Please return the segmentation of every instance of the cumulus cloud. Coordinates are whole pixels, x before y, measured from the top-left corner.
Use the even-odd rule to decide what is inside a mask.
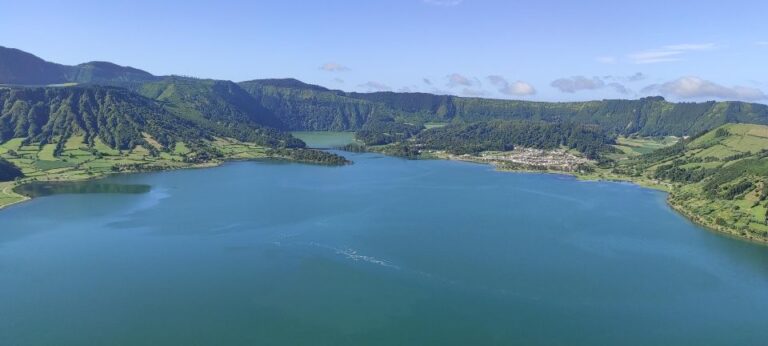
[[[329,62],[324,64],[319,67],[322,70],[330,72],[340,72],[347,71],[350,69],[349,68],[343,65],[333,62]]]
[[[663,95],[684,99],[701,99],[708,98],[738,100],[751,101],[764,100],[768,98],[762,90],[751,87],[739,86],[727,87],[708,80],[693,76],[686,76],[675,80],[660,84],[654,84],[643,88],[642,92],[647,94],[656,93]]]
[[[688,52],[697,51],[704,51],[716,49],[717,45],[713,43],[684,43],[680,44],[668,45],[662,47],[641,51],[629,54],[628,57],[634,64],[647,64],[677,61],[683,60],[683,56]]]
[[[510,96],[526,96],[535,94],[536,92],[535,88],[530,84],[519,80],[511,83],[501,76],[496,75],[492,75],[487,77],[490,82],[495,86],[498,87],[498,91],[503,94]]]
[[[385,84],[375,81],[369,81],[367,82],[358,86],[369,91],[390,91],[393,89],[392,88]]]
[[[589,78],[582,76],[574,76],[569,78],[561,78],[553,81],[550,85],[555,88],[563,92],[570,93],[574,93],[578,91],[587,90],[592,90],[599,89],[605,86],[605,82],[598,77]]]
[[[422,2],[427,4],[439,6],[448,6],[448,7],[460,5],[463,1],[464,0],[422,0]]]
[[[467,87],[475,85],[475,81],[467,77],[457,73],[454,73],[447,76],[448,81],[447,86],[453,88],[453,87],[462,86]]]
[[[603,79],[610,81],[623,82],[635,82],[643,80],[647,78],[648,77],[644,74],[640,72],[637,72],[633,74],[628,76],[621,76],[611,75],[603,76]]]

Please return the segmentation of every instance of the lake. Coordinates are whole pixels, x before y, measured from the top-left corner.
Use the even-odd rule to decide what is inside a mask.
[[[338,148],[351,143],[355,142],[354,136],[354,132],[344,132],[322,131],[298,131],[291,134],[304,141],[310,148],[329,149]]]
[[[152,187],[143,193],[65,194],[39,198],[0,211],[0,345],[399,345],[564,344],[575,345],[618,344],[761,345],[768,339],[768,248],[729,238],[700,229],[665,206],[665,194],[625,183],[583,182],[561,175],[501,173],[485,165],[446,161],[411,161],[374,154],[343,153],[356,163],[345,167],[329,167],[276,162],[237,162],[214,168],[116,176],[97,183]]]

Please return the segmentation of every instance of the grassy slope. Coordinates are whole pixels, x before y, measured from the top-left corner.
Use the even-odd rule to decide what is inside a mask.
[[[14,182],[0,182],[0,208],[27,199],[13,192],[13,187],[24,182],[35,180],[54,181],[72,181],[98,178],[118,171],[123,172],[170,169],[215,165],[224,160],[251,159],[268,157],[267,148],[231,139],[216,138],[209,143],[223,154],[222,158],[201,163],[186,162],[184,158],[195,154],[182,142],[177,143],[174,150],[162,152],[157,156],[152,156],[146,148],[139,146],[129,151],[118,151],[97,140],[93,147],[87,147],[82,136],[73,136],[66,141],[62,155],[54,158],[48,145],[22,145],[23,138],[15,138],[0,145],[0,156],[20,167],[25,175],[24,179]],[[16,155],[9,154],[14,151]]]
[[[768,156],[762,151],[768,149],[768,126],[745,124],[727,124],[686,143],[685,148],[681,152],[652,158],[640,156],[626,162],[625,166],[639,168],[643,173],[631,179],[652,181],[659,179],[670,186],[669,202],[674,208],[698,223],[713,229],[755,241],[768,242],[768,226],[765,218],[768,205],[763,187],[768,183]],[[674,180],[668,177],[660,178],[655,174],[665,167],[677,167],[688,172],[704,172],[703,179],[691,181]],[[752,184],[749,188],[732,196],[728,195],[738,184]]]

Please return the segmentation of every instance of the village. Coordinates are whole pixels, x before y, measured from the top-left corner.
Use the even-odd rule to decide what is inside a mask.
[[[531,170],[573,172],[583,171],[592,161],[581,156],[576,155],[564,149],[558,149],[548,150],[518,147],[511,151],[489,151],[474,155],[467,154],[457,155],[444,152],[433,152],[436,156],[447,159],[489,163],[501,169],[514,170]]]

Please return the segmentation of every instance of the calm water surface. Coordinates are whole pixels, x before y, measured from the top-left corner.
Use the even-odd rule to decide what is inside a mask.
[[[355,141],[353,132],[343,132],[321,131],[300,131],[296,132],[291,132],[294,136],[304,141],[308,146],[313,148],[328,149],[338,148]]]
[[[0,345],[284,345],[341,345],[618,344],[761,345],[768,339],[768,249],[700,230],[665,206],[663,194],[628,184],[581,182],[564,176],[499,173],[487,166],[447,161],[408,161],[375,154],[347,154],[356,164],[342,167],[244,161],[215,168],[120,176],[107,179],[108,183],[151,185],[149,193],[140,194],[57,195],[38,199],[0,211]]]

